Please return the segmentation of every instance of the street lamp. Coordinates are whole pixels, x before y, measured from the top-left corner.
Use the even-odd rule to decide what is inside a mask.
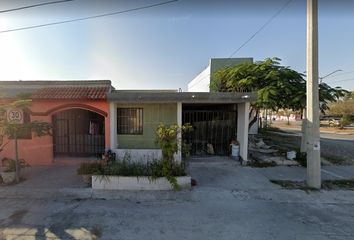
[[[337,72],[342,71],[341,69],[338,69],[322,77],[319,77],[320,81],[320,85],[321,84],[323,79]]]

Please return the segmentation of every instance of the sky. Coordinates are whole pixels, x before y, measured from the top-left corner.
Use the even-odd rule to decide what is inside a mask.
[[[163,2],[168,0],[76,0],[7,12],[1,11],[55,0],[1,0],[0,11],[0,80],[75,80],[106,79],[111,80],[116,89],[187,89],[187,84],[207,66],[210,58],[227,58],[278,12],[289,0],[247,1],[235,0],[180,0],[156,7],[98,18],[38,28],[7,32],[8,30],[61,21],[126,10]],[[338,86],[354,91],[354,0],[319,0],[319,75],[323,77],[334,71],[338,71],[322,80],[331,86]],[[233,57],[251,57],[256,61],[275,56],[283,60],[280,63],[302,73],[306,70],[306,0],[292,0],[267,26],[237,52]]]

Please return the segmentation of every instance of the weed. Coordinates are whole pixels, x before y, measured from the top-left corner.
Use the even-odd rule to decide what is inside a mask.
[[[282,188],[289,189],[295,189],[304,191],[307,193],[311,192],[312,191],[318,191],[318,189],[310,187],[308,187],[304,181],[298,181],[280,180],[269,180],[274,184],[276,184],[282,187]]]
[[[252,161],[248,163],[248,166],[256,168],[262,168],[273,167],[277,166],[277,165],[275,161],[267,162],[263,161],[259,161],[255,160],[256,161]]]
[[[325,190],[341,189],[350,190],[354,190],[354,179],[350,179],[352,180],[326,180],[322,182],[322,188],[327,189]]]

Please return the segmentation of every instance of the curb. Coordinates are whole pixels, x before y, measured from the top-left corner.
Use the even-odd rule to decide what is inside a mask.
[[[56,199],[67,200],[83,200],[87,199],[98,200],[119,200],[142,201],[156,201],[160,200],[175,201],[190,201],[192,198],[192,190],[182,190],[177,192],[173,191],[133,191],[111,190],[96,190],[89,188],[63,188],[59,189],[37,188],[13,188],[7,187],[3,189],[0,188],[0,199],[21,199],[25,200],[30,199],[41,200],[39,199],[48,200]]]

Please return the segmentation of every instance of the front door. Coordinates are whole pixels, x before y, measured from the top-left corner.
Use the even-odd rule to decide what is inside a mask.
[[[79,109],[72,109],[57,113],[53,117],[53,133],[54,155],[57,156],[71,156],[76,157],[97,156],[103,153],[105,148],[104,117],[91,111]]]

